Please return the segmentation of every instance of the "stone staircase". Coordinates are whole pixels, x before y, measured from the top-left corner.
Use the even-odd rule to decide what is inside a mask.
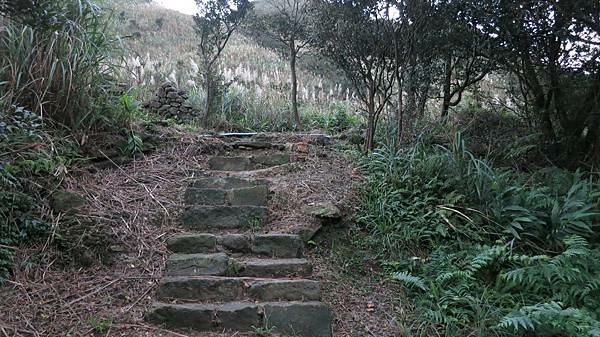
[[[156,295],[157,301],[147,317],[150,322],[172,328],[202,331],[226,331],[276,333],[287,336],[312,337],[332,337],[330,308],[321,302],[321,288],[319,282],[307,279],[312,273],[312,263],[303,257],[304,244],[298,235],[279,233],[253,234],[268,218],[269,181],[260,179],[249,180],[233,176],[200,178],[191,183],[185,194],[186,208],[181,218],[182,224],[189,232],[168,238],[167,245],[172,254],[167,260],[165,273]],[[243,157],[212,157],[208,163],[212,170],[238,172],[285,164],[291,160],[288,154]]]

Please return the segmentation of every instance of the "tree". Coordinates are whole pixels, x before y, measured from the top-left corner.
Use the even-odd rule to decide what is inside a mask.
[[[201,61],[202,82],[205,92],[206,97],[204,114],[209,122],[212,118],[218,81],[218,64],[221,54],[235,30],[239,27],[247,13],[252,8],[252,4],[247,0],[196,0],[199,10],[198,14],[194,15],[195,30],[200,39],[198,50]]]
[[[297,94],[298,90],[297,69],[297,60],[300,54],[307,46],[310,42],[310,37],[308,33],[309,13],[309,0],[267,0],[262,9],[255,8],[253,17],[249,26],[251,33],[256,36],[270,40],[270,45],[274,45],[276,49],[286,56],[289,62],[291,81],[291,88],[290,97],[293,115],[297,128],[301,128],[301,121],[298,109]]]
[[[316,0],[316,23],[313,28],[316,42],[321,53],[327,57],[342,70],[353,84],[359,98],[364,103],[367,116],[367,127],[364,148],[366,153],[374,148],[374,137],[380,115],[392,97],[394,80],[394,50],[392,42],[393,27],[389,18],[389,12],[382,8],[380,2],[375,0],[350,1],[342,0]]]
[[[600,135],[600,116],[597,112],[600,108],[600,15],[600,3],[596,0],[580,0],[560,1],[534,0],[525,2],[516,0],[504,0],[488,1],[480,0],[474,2],[470,9],[471,23],[490,37],[502,66],[516,75],[522,83],[526,97],[531,97],[530,101],[537,120],[537,124],[547,140],[552,141],[562,153],[574,155],[589,153],[594,143],[598,146]]]
[[[468,88],[480,81],[493,69],[494,62],[489,52],[489,37],[485,35],[469,22],[465,17],[466,13],[463,9],[467,1],[456,2],[458,1],[446,0],[448,1],[438,3],[434,21],[438,25],[429,25],[429,29],[434,29],[437,33],[437,47],[439,61],[442,65],[443,73],[441,77],[442,97],[441,118],[447,117],[451,107],[457,106],[461,101],[464,93]]]
[[[398,147],[402,140],[405,120],[410,111],[413,115],[416,107],[414,96],[417,89],[417,78],[416,74],[418,69],[417,64],[417,58],[424,53],[428,45],[426,32],[432,7],[427,2],[419,0],[388,0],[386,3],[388,11],[393,11],[398,12],[396,16],[392,18],[394,32],[392,37],[394,49],[394,73],[397,89],[396,96],[397,94],[396,105],[394,111],[395,131],[396,135],[395,144]],[[404,97],[406,92],[411,99],[406,105]]]

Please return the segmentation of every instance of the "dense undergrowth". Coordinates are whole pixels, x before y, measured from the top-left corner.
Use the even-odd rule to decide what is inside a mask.
[[[90,232],[83,228],[73,228],[90,224],[52,210],[49,201],[52,194],[61,188],[62,179],[76,166],[93,157],[88,150],[117,146],[126,156],[140,151],[142,146],[134,124],[139,113],[137,106],[126,93],[122,92],[111,78],[114,68],[111,58],[115,55],[115,38],[110,33],[110,18],[92,1],[60,1],[44,2],[32,9],[20,11],[20,7],[1,7],[8,12],[0,12],[0,282],[10,274],[12,267],[12,256],[20,245],[34,243],[36,238],[46,238],[51,234],[51,241],[65,251],[74,252],[77,244],[84,252],[88,247],[80,235],[74,237],[70,234]],[[112,138],[108,145],[101,140],[106,136]]]
[[[363,158],[360,165],[365,177],[360,189],[360,204],[356,215],[361,227],[368,234],[358,242],[375,253],[392,278],[406,286],[414,304],[415,322],[410,328],[419,335],[435,333],[447,336],[600,336],[600,240],[600,180],[597,174],[567,171],[556,168],[541,168],[528,173],[494,167],[488,161],[477,158],[466,150],[461,134],[457,133],[451,146],[445,147],[433,144],[432,137],[424,136],[414,145],[398,152],[383,148]]]

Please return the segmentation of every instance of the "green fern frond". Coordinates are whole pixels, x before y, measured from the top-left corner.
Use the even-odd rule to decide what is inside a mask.
[[[414,288],[417,288],[423,291],[428,291],[429,287],[425,284],[425,280],[417,276],[415,276],[407,272],[398,272],[391,275],[393,279],[402,283],[406,286]]]

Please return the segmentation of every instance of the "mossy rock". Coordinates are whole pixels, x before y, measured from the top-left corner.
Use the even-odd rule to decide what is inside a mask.
[[[60,190],[53,193],[51,197],[50,204],[53,211],[60,213],[73,213],[87,203],[86,198],[78,194],[64,190]]]
[[[315,205],[309,206],[304,208],[304,212],[309,215],[322,219],[333,220],[337,220],[341,219],[341,212],[339,208],[330,202],[320,203]]]

